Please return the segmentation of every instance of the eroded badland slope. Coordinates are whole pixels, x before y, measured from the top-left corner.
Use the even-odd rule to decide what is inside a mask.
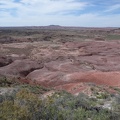
[[[37,84],[46,87],[50,87],[54,88],[58,90],[65,90],[71,93],[76,95],[82,92],[90,93],[90,85],[88,84],[93,84],[107,86],[120,87],[120,29],[118,28],[73,28],[57,27],[59,28],[53,27],[33,27],[29,28],[1,28],[0,31],[0,75],[10,78],[15,78],[20,81],[25,82],[31,84]]]

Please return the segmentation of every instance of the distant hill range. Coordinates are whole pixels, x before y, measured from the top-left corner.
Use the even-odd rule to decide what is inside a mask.
[[[53,25],[50,25],[46,26],[20,26],[6,27],[0,27],[0,29],[8,29],[6,30],[11,29],[68,29],[66,30],[70,29],[81,30],[120,30],[120,27],[87,27],[73,26],[67,26]]]

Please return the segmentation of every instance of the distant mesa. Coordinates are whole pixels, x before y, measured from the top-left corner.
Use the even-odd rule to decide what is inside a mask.
[[[47,27],[62,27],[59,25],[50,25]]]
[[[62,26],[56,25],[50,25],[45,27],[53,29],[58,29],[62,28]]]

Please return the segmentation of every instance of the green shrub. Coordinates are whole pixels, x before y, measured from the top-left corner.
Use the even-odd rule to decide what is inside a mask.
[[[12,78],[8,78],[4,76],[1,77],[0,75],[0,87],[8,87],[18,85],[20,84],[17,80],[13,78],[11,79]]]
[[[0,119],[3,120],[28,120],[29,119],[28,112],[27,108],[24,106],[20,106],[19,104],[15,103],[14,103],[11,101],[5,101],[2,103],[0,103]]]
[[[100,107],[100,108],[95,105],[99,102],[95,99],[93,102],[93,99],[84,94],[79,94],[77,97],[70,94],[64,91],[60,92],[57,92],[51,96],[46,98],[47,99],[41,99],[40,94],[37,93],[30,90],[33,87],[20,87],[20,89],[12,94],[10,95],[0,95],[0,120],[87,120],[88,118],[92,120],[119,120],[118,118],[120,117],[119,113],[116,108],[114,109],[115,111],[106,110]],[[34,89],[40,90],[38,88],[34,88],[35,86],[33,88]]]

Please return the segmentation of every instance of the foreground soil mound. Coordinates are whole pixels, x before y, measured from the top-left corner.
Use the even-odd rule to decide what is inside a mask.
[[[0,67],[6,66],[7,65],[13,62],[14,61],[10,58],[5,56],[0,56]]]
[[[39,69],[43,67],[42,64],[38,64],[37,62],[26,59],[24,60],[16,60],[10,64],[4,67],[1,67],[0,70],[0,74],[2,75],[16,77],[24,77],[28,74],[36,69]]]
[[[67,75],[66,79],[70,80],[68,81],[84,82],[97,83],[95,84],[103,85],[116,86],[120,86],[120,72],[89,72],[83,73],[79,72],[81,73],[75,73]]]
[[[49,87],[54,87],[57,89],[64,89],[68,91],[70,91],[75,94],[81,91],[89,91],[89,86],[82,83],[92,83],[100,85],[113,86],[119,86],[120,82],[120,74],[119,72],[120,68],[119,63],[120,65],[120,60],[119,53],[120,43],[117,41],[110,41],[112,42],[104,41],[91,41],[89,42],[69,42],[62,45],[56,50],[50,50],[53,48],[50,48],[50,49],[45,56],[46,59],[48,53],[50,53],[52,57],[53,56],[51,60],[47,62],[44,62],[44,68],[39,70],[36,70],[28,74],[27,78],[37,82],[38,84]],[[35,54],[37,58],[40,58],[40,54]],[[59,53],[57,54],[53,54],[57,52]],[[44,48],[44,50],[47,49],[48,48]],[[55,57],[57,59],[52,59]],[[43,53],[42,58],[44,55]],[[39,53],[42,51],[38,50],[40,51]],[[36,48],[39,49],[41,48]]]
[[[98,85],[109,86],[120,87],[120,72],[96,72],[98,71],[92,72],[80,72],[68,74],[63,73],[59,72],[52,72],[44,71],[44,73],[41,72],[41,70],[37,70],[33,72],[28,75],[27,78],[31,79],[30,83],[32,83],[32,81],[36,82],[38,84],[48,87],[54,87],[59,89],[63,89],[69,91],[79,92],[83,90],[88,89],[88,87],[84,84],[82,83],[89,83]]]
[[[74,42],[59,43],[51,42],[43,42],[23,43],[15,44],[17,43],[8,44],[10,45],[6,44],[2,45],[3,49],[7,49],[8,53],[5,52],[6,56],[11,56],[12,61],[9,60],[9,58],[2,58],[0,59],[1,63],[0,72],[1,75],[16,77],[21,77],[20,81],[26,81],[31,84],[35,83],[46,87],[52,87],[56,89],[63,89],[74,94],[78,94],[80,91],[84,91],[89,92],[90,87],[86,84],[92,83],[93,84],[109,86],[120,86],[120,42],[118,41],[83,41],[79,42],[78,41]],[[21,58],[21,60],[16,60],[12,58],[12,55],[19,54],[17,55],[22,56],[23,52],[23,50],[25,50],[24,54],[26,59]]]

